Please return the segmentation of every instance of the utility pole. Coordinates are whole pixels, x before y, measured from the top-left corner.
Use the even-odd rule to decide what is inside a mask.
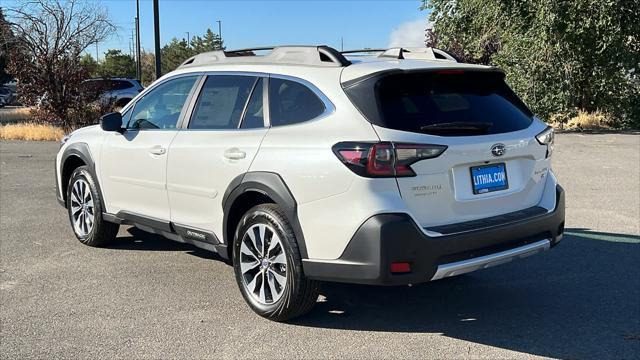
[[[341,51],[344,51],[344,39],[345,38],[341,37]]]
[[[136,0],[136,16],[135,20],[136,42],[136,77],[138,81],[141,81],[141,54],[140,37],[139,18],[140,14],[139,13],[139,0]]]
[[[218,32],[220,43],[219,43],[221,48],[222,48],[222,44],[221,27],[221,21],[219,20],[217,20],[218,26],[218,30],[219,30]]]
[[[98,43],[96,40],[96,61],[99,61],[99,52],[98,47]]]
[[[130,37],[130,51],[129,55],[135,59],[135,34],[134,29],[132,29],[132,33]]]
[[[156,79],[160,78],[162,73],[161,68],[161,60],[160,37],[159,13],[158,0],[153,0],[154,20],[154,27],[155,49],[155,61],[156,75]]]
[[[190,32],[186,32],[187,36],[187,42],[189,48],[190,46]]]

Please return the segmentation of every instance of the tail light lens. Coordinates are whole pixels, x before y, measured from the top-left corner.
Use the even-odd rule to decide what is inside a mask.
[[[359,175],[365,177],[407,177],[416,176],[415,172],[411,169],[410,165],[418,161],[437,157],[443,153],[447,147],[443,145],[398,143],[387,142],[371,143],[349,142],[342,142],[333,146],[333,151],[336,155],[350,170]]]
[[[536,140],[542,145],[546,145],[547,149],[546,158],[550,157],[553,151],[554,147],[554,139],[555,137],[553,128],[549,126],[543,131],[536,136]]]

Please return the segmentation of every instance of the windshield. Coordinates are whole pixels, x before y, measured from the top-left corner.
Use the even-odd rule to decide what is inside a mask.
[[[500,72],[448,70],[438,71],[406,72],[396,72],[365,80],[345,89],[352,100],[372,123],[388,128],[405,131],[435,134],[443,136],[480,135],[510,132],[520,130],[529,126],[532,121],[532,113],[506,84],[503,79],[504,75]]]

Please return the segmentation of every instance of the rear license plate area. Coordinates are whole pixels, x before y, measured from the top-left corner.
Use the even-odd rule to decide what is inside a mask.
[[[481,194],[508,189],[508,182],[505,162],[493,164],[470,167],[472,189],[474,194]]]

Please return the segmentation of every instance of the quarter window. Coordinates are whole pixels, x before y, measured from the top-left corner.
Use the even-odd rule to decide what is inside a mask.
[[[323,102],[307,87],[300,83],[293,81],[275,78],[271,78],[269,84],[269,101],[270,121],[272,126],[278,126],[294,124],[310,120],[322,114],[325,109]]]
[[[256,82],[256,78],[251,76],[221,75],[212,75],[207,78],[200,93],[190,122],[188,127],[191,129],[237,129],[245,106],[253,88]]]
[[[181,112],[187,98],[198,76],[187,76],[167,81],[153,89],[142,98],[136,102],[131,118],[128,125],[128,129],[175,129]]]

